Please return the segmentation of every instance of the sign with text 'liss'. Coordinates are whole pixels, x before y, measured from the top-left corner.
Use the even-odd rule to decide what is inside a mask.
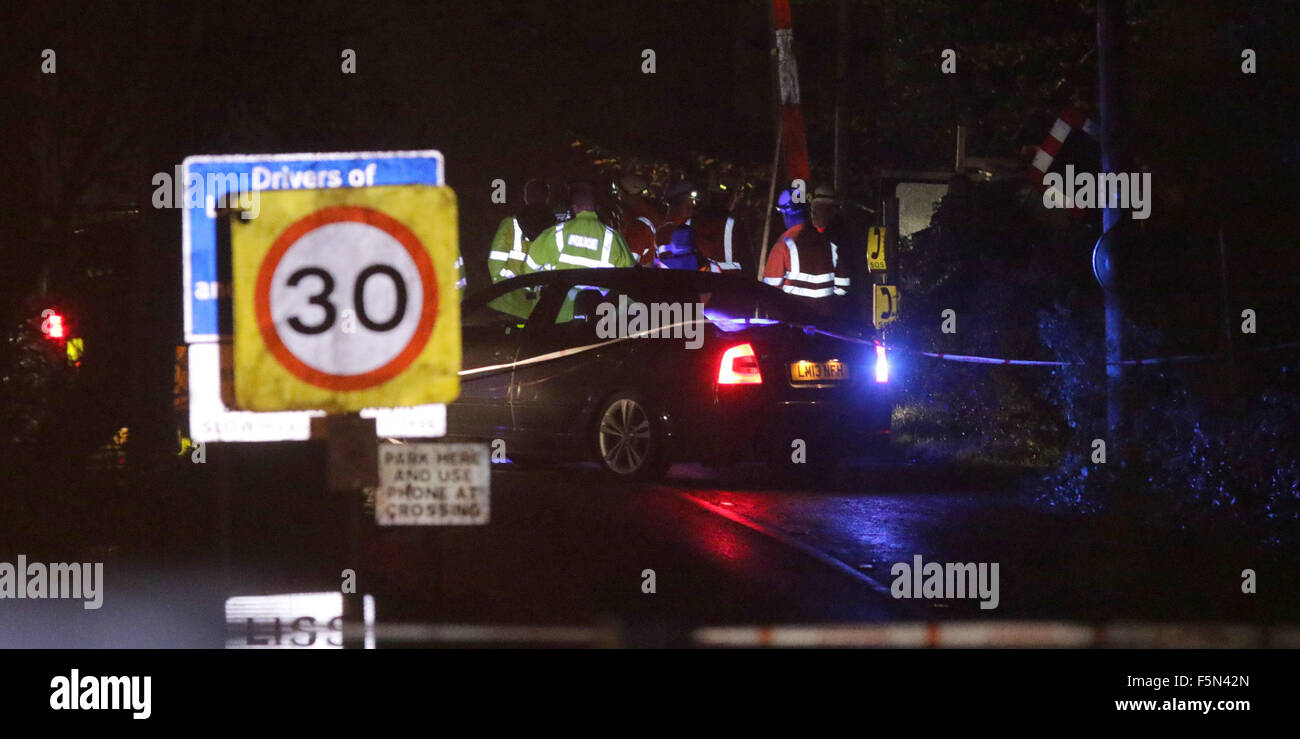
[[[339,592],[317,592],[311,593],[235,596],[225,601],[226,649],[343,649],[343,594]],[[375,602],[372,595],[363,595],[363,619],[366,630],[364,648],[374,649]]]

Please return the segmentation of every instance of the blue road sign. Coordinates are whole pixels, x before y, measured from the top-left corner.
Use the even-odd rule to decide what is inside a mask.
[[[216,204],[234,202],[227,199],[232,190],[245,191],[334,188],[418,184],[443,185],[445,174],[442,154],[434,150],[417,151],[194,156],[184,159],[176,189],[187,197],[182,197],[185,337],[187,343],[218,341],[221,337],[219,325],[219,299],[228,299],[229,285],[220,283],[218,271]]]

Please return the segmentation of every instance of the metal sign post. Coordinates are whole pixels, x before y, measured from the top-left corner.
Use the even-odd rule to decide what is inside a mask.
[[[347,564],[357,575],[351,592],[343,592],[343,649],[361,649],[365,643],[364,608],[362,590],[367,583],[361,563],[363,558],[364,502],[365,489],[378,485],[378,449],[375,439],[375,420],[355,414],[344,414],[311,419],[313,435],[323,436],[326,450],[327,486],[330,492],[343,495],[346,507]]]
[[[1126,10],[1125,0],[1100,0],[1097,9],[1098,60],[1101,131],[1100,140],[1103,172],[1120,172],[1127,163],[1124,148],[1124,130],[1127,112],[1124,103],[1123,86]],[[1110,286],[1103,285],[1105,301],[1105,332],[1108,452],[1112,456],[1117,455],[1122,443],[1119,433],[1123,410],[1121,395],[1123,311],[1119,292],[1115,287],[1115,267],[1123,247],[1115,229],[1127,216],[1120,208],[1106,208],[1103,213],[1102,259],[1105,265],[1105,277]]]

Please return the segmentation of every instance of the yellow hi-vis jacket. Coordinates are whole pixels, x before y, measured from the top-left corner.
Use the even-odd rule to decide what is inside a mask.
[[[623,237],[613,229],[603,224],[594,211],[582,211],[570,220],[555,225],[545,230],[533,241],[525,259],[524,273],[555,269],[634,267],[637,261]]]
[[[501,221],[490,246],[489,259],[489,273],[493,284],[505,279],[511,278],[523,273],[526,257],[531,244],[524,236],[520,223],[516,217],[507,217]]]

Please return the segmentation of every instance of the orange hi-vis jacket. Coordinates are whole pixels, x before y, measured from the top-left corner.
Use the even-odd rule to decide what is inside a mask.
[[[741,258],[752,259],[749,252],[750,246],[747,234],[742,223],[732,215],[697,214],[692,216],[692,227],[695,231],[697,248],[703,256],[717,263],[721,270],[725,272],[738,271],[742,269]]]
[[[654,212],[653,208],[640,206],[639,204],[630,204],[626,209],[622,234],[640,266],[652,266],[657,250],[656,241],[657,231],[663,218]]]
[[[810,226],[796,229],[793,236],[785,235],[772,247],[765,267],[763,281],[768,284],[779,287],[785,292],[815,304],[819,304],[832,297],[845,295],[850,283],[849,273],[838,261],[838,246],[823,233]]]

